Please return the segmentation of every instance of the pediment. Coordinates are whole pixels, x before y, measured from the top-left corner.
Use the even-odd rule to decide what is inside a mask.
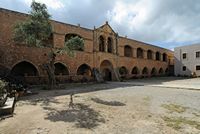
[[[106,33],[111,33],[115,34],[114,30],[112,28],[108,23],[109,22],[105,22],[107,23],[98,28],[98,30],[100,30]]]

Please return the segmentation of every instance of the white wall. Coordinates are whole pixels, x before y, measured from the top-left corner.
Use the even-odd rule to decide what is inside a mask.
[[[174,50],[175,54],[174,52],[175,58],[175,75],[191,75],[191,73],[195,72],[199,77],[200,75],[200,71],[196,71],[196,65],[200,65],[200,58],[196,58],[196,52],[199,51],[200,51],[200,44],[198,44],[196,45],[184,46],[175,48]],[[184,53],[187,53],[187,58],[185,59],[182,58],[182,54]],[[186,71],[184,71],[182,70],[183,66],[186,66]]]

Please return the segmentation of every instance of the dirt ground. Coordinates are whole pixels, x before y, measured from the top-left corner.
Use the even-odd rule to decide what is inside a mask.
[[[31,89],[40,93],[37,95],[22,97],[16,104],[15,112],[13,117],[4,119],[0,121],[0,134],[77,134],[91,134],[95,133],[100,134],[200,134],[200,91],[196,90],[191,90],[150,86],[144,85],[135,85],[134,82],[127,81],[129,82],[111,82],[104,84],[70,84],[66,85],[65,89],[48,91],[44,90],[39,90],[39,88]],[[70,93],[75,93],[74,98],[74,108],[69,108]]]

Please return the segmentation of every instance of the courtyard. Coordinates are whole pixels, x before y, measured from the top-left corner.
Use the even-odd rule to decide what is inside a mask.
[[[200,134],[200,103],[199,78],[193,79],[172,78],[162,77],[164,78],[141,79],[122,82],[111,82],[100,84],[95,84],[91,83],[87,84],[71,84],[63,85],[63,89],[53,90],[44,90],[40,87],[35,87],[30,90],[37,91],[38,95],[26,96],[22,97],[17,103],[13,117],[0,120],[0,134],[63,134],[70,133],[80,134],[82,133],[87,134],[94,133],[107,134],[111,133],[120,134],[144,134],[148,133],[153,134],[185,134],[189,133],[196,134]],[[74,108],[69,108],[70,94],[74,93],[73,102],[74,100]]]

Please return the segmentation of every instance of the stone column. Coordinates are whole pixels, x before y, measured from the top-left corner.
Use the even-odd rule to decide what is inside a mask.
[[[137,58],[137,49],[136,48],[132,48],[133,56],[135,58]]]
[[[147,59],[147,51],[145,50],[143,50],[143,58],[146,59]]]

